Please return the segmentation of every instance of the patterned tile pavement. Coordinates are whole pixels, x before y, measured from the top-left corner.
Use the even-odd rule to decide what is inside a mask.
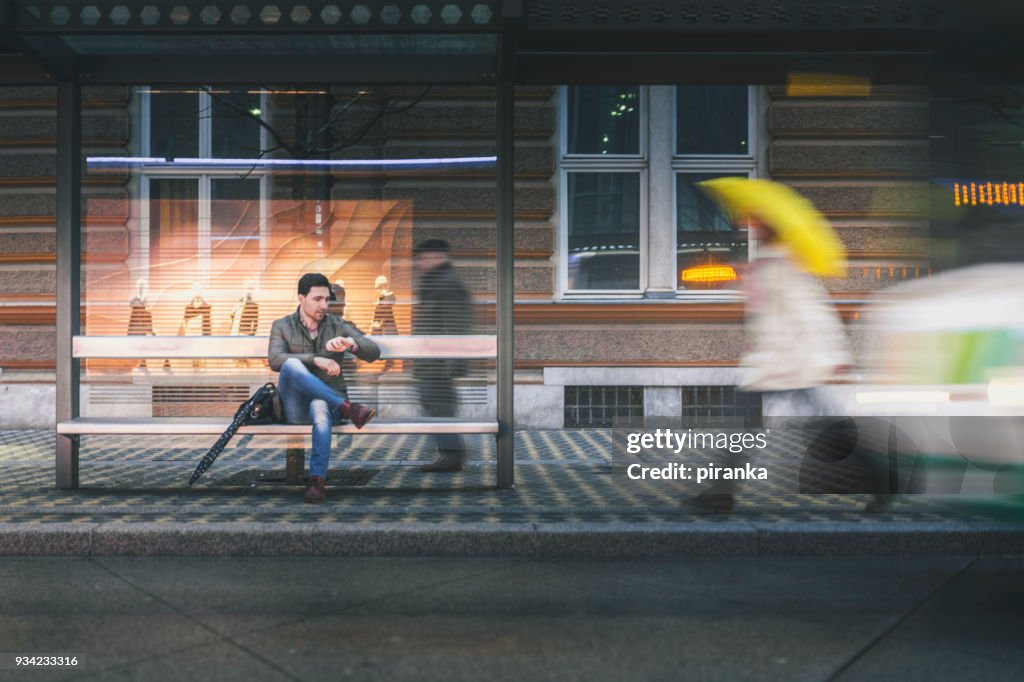
[[[472,456],[469,466],[459,474],[422,474],[417,467],[433,458],[433,442],[426,436],[337,436],[325,505],[302,505],[300,488],[271,480],[284,478],[284,437],[238,437],[231,442],[209,472],[192,488],[184,487],[189,475],[212,441],[205,437],[87,436],[81,442],[79,490],[61,491],[54,487],[54,433],[45,430],[0,431],[0,523],[186,522],[200,524],[231,522],[313,523],[342,521],[350,524],[403,523],[702,523],[739,519],[766,523],[804,521],[941,523],[996,519],[990,509],[951,504],[949,498],[906,496],[899,499],[890,513],[867,515],[862,511],[868,494],[799,494],[799,481],[808,482],[808,460],[788,455],[803,447],[792,439],[776,438],[761,455],[770,480],[747,483],[739,494],[733,515],[710,515],[694,505],[693,498],[706,483],[670,481],[640,482],[628,480],[613,460],[616,449],[612,430],[576,430],[516,432],[516,488],[496,490],[494,439],[480,435],[465,438]],[[815,477],[812,466],[810,479],[828,483],[828,471]]]

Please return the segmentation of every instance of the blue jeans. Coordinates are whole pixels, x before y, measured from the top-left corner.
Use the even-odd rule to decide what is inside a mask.
[[[312,453],[309,463],[309,475],[326,478],[330,457],[332,427],[341,420],[340,408],[347,401],[346,397],[333,390],[317,377],[297,358],[289,358],[281,367],[278,383],[278,389],[282,400],[285,422],[293,424],[312,424]]]

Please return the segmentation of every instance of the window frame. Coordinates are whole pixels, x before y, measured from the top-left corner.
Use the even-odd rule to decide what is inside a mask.
[[[629,298],[642,297],[647,279],[647,203],[644,199],[647,194],[647,169],[633,164],[607,164],[599,167],[587,166],[564,168],[561,171],[559,194],[560,205],[564,206],[564,229],[560,230],[560,252],[565,255],[561,260],[560,288],[565,295],[574,297]],[[569,230],[570,212],[568,192],[568,177],[569,173],[631,173],[639,176],[638,187],[638,238],[639,264],[638,287],[634,289],[570,289],[568,285],[569,281]]]
[[[560,87],[559,123],[561,132],[559,148],[561,159],[579,163],[622,160],[623,161],[646,161],[648,157],[647,152],[648,147],[647,140],[648,132],[645,123],[648,111],[647,86],[638,86],[624,85],[620,87],[639,87],[638,105],[639,109],[637,116],[639,123],[639,145],[637,154],[595,154],[569,153],[568,148],[569,141],[567,133],[569,124],[569,88],[574,86],[569,85]]]
[[[237,164],[214,169],[206,165],[183,164],[178,168],[144,163],[140,165],[138,192],[140,201],[139,220],[139,275],[150,280],[150,184],[151,180],[172,179],[196,180],[198,184],[197,256],[200,282],[205,288],[211,285],[212,221],[212,184],[215,179],[256,179],[259,183],[258,217],[259,229],[259,267],[253,278],[257,287],[262,286],[262,274],[267,262],[267,247],[269,232],[269,168],[255,168],[250,164]],[[212,159],[212,141],[213,119],[211,115],[213,100],[207,92],[197,91],[198,159]],[[140,135],[139,139],[140,157],[150,157],[152,125],[152,86],[143,86],[138,89],[139,102]],[[261,116],[269,116],[267,92],[261,91],[260,99]],[[261,150],[267,148],[267,130],[260,125],[258,145]]]
[[[663,182],[667,176],[671,189],[670,224],[664,227],[671,231],[671,265],[673,280],[670,298],[708,302],[716,299],[735,300],[741,295],[738,289],[693,290],[680,287],[677,269],[678,251],[678,194],[676,188],[679,173],[717,173],[743,175],[750,178],[758,177],[762,160],[759,89],[756,85],[747,85],[748,154],[677,154],[678,86],[654,86],[640,85],[639,103],[640,149],[638,154],[567,154],[569,126],[568,93],[571,84],[559,87],[558,198],[558,237],[556,244],[557,267],[555,300],[646,300],[648,291],[658,289],[650,279],[651,270],[649,249],[651,230],[655,227],[651,224],[650,187],[655,181],[655,174]],[[570,207],[568,192],[568,175],[573,172],[635,172],[639,174],[640,279],[638,289],[569,289],[569,250]],[[654,128],[650,121],[650,87],[671,87],[671,114],[665,123]],[[655,145],[669,144],[671,151],[670,163],[665,167],[652,168],[650,148]],[[756,241],[748,234],[747,247],[748,262],[756,256]]]
[[[568,154],[568,136],[569,116],[568,95],[570,86],[560,86],[559,126],[560,134],[559,190],[558,197],[562,229],[559,230],[558,257],[559,262],[557,296],[561,298],[594,298],[609,299],[622,298],[631,299],[642,298],[648,277],[647,268],[647,228],[648,214],[646,198],[648,194],[647,172],[648,166],[648,146],[646,122],[648,107],[646,86],[639,86],[639,146],[637,154]],[[569,289],[569,252],[568,248],[570,219],[568,192],[568,175],[574,172],[581,173],[600,172],[639,173],[638,221],[639,229],[639,266],[638,287],[634,289]]]
[[[747,85],[747,154],[678,154],[678,86],[674,87],[672,100],[671,133],[672,156],[670,173],[672,186],[672,248],[676,298],[682,300],[703,300],[718,297],[733,298],[742,295],[738,288],[703,290],[694,290],[681,287],[678,281],[678,231],[678,175],[683,174],[714,173],[744,175],[749,178],[757,178],[759,157],[757,153],[760,149],[758,111],[758,86]],[[756,240],[748,232],[747,243],[747,262],[753,260],[756,250]]]

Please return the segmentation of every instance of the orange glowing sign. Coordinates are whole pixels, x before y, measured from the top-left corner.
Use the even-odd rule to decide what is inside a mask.
[[[690,283],[713,283],[718,282],[733,281],[737,279],[736,271],[731,266],[725,265],[699,265],[694,267],[684,269],[681,273],[681,278],[683,282]]]
[[[954,194],[954,206],[998,205],[1011,206],[1024,206],[1024,182],[1011,183],[1007,182],[955,182],[953,186]]]

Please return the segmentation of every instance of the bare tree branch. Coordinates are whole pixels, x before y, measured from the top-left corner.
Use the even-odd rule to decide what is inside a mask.
[[[352,98],[338,109],[337,113],[333,114],[325,124],[315,132],[316,135],[320,135],[330,130],[337,121],[357,102],[366,94],[366,91],[359,91],[356,96]]]
[[[349,135],[342,132],[342,140],[326,149],[318,149],[317,153],[329,154],[344,148],[353,146],[363,139],[380,120],[389,115],[403,112],[412,108],[422,101],[431,90],[431,86],[426,86],[424,90],[413,100],[406,105],[396,106],[386,102],[379,107],[374,115],[353,133]],[[346,107],[355,102],[353,100]]]
[[[248,109],[242,107],[212,91],[209,86],[204,86],[204,90],[212,98],[223,104],[234,111],[256,122],[272,136],[276,145],[275,149],[285,149],[294,158],[306,158],[299,155],[300,148],[291,146],[287,144],[273,127],[258,115],[254,114]]]

